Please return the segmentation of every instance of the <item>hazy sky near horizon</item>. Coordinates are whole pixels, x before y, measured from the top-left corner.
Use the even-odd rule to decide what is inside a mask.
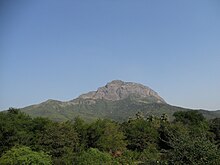
[[[137,82],[148,86],[154,90],[170,104],[180,106],[192,108],[199,108],[211,110],[220,109],[220,0],[186,0],[182,1],[172,0],[68,0],[1,0],[0,5],[0,110],[6,109],[10,107],[22,107],[42,102],[48,99],[65,100],[70,100],[83,93],[94,90],[112,80],[119,79],[124,81]]]

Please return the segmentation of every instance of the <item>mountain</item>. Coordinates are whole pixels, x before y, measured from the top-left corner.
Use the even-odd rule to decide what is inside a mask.
[[[143,99],[150,102],[165,103],[165,101],[154,91],[148,87],[141,84],[130,82],[124,82],[120,80],[115,80],[111,82],[106,84],[104,87],[100,87],[97,91],[93,91],[83,95],[79,96],[79,99],[84,99],[97,100],[102,99],[112,101],[122,100],[127,98],[131,96],[135,96],[134,97],[139,99]]]
[[[58,121],[72,120],[76,117],[79,116],[87,121],[91,121],[98,118],[109,118],[118,121],[122,121],[126,120],[130,117],[134,117],[136,113],[141,112],[146,116],[153,115],[160,116],[165,113],[172,119],[172,114],[177,111],[186,111],[191,109],[187,109],[170,105],[166,103],[164,99],[161,97],[153,90],[148,87],[141,84],[130,82],[124,82],[120,80],[115,80],[108,83],[104,86],[99,88],[95,91],[92,91],[81,95],[77,98],[69,101],[63,102],[55,100],[48,100],[45,102],[39,104],[26,107],[20,110],[34,117],[47,117],[53,120]],[[220,117],[220,111],[210,111],[200,110],[207,118],[212,119],[210,118]]]

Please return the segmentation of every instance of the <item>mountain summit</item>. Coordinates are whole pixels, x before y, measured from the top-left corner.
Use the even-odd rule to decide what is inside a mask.
[[[79,99],[90,99],[94,100],[101,99],[113,101],[121,100],[125,99],[129,97],[134,97],[139,99],[143,99],[150,102],[162,103],[166,103],[156,92],[148,87],[141,84],[130,82],[124,82],[120,80],[113,80],[113,81],[108,83],[103,87],[98,88],[98,90],[87,93],[80,96],[79,95]]]
[[[186,111],[191,109],[184,109],[186,108],[177,107],[167,104],[156,92],[148,87],[141,84],[130,82],[124,82],[120,80],[115,80],[108,83],[104,86],[99,88],[95,91],[90,92],[81,95],[77,98],[69,101],[65,101],[49,100],[39,104],[25,107],[20,110],[34,117],[47,117],[55,121],[59,121],[74,120],[74,118],[78,116],[82,117],[85,121],[91,121],[95,120],[99,118],[105,118],[112,119],[116,121],[124,121],[131,117],[140,112],[146,117],[150,115],[160,116],[163,114],[167,114],[171,119],[173,113],[177,111]],[[202,113],[208,118],[214,118],[220,115],[220,111],[212,112],[201,110]]]

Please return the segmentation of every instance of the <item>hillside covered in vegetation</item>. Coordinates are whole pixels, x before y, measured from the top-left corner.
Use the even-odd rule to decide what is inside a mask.
[[[150,115],[154,115],[158,117],[165,113],[172,121],[174,112],[183,111],[188,111],[192,109],[188,109],[170,105],[160,96],[155,91],[148,87],[141,84],[136,83],[132,82],[126,82],[119,80],[114,80],[101,87],[100,87],[95,91],[91,91],[85,94],[81,95],[75,99],[68,101],[48,100],[42,103],[22,108],[21,107],[21,111],[26,113],[33,117],[47,117],[54,121],[63,121],[74,120],[75,117],[79,116],[83,119],[87,121],[94,121],[100,118],[111,119],[116,121],[123,122],[127,120],[139,112],[142,112],[145,117]],[[199,110],[207,119],[212,119],[220,116],[220,111],[213,111]]]

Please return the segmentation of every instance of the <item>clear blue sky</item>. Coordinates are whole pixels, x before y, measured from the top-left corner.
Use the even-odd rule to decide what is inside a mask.
[[[150,87],[156,91],[170,104],[184,107],[210,109],[208,110],[220,109],[220,0],[116,0],[0,0],[0,111],[9,107],[21,107],[42,102],[48,99],[70,100],[83,93],[94,90],[112,80],[117,79],[141,83]]]

